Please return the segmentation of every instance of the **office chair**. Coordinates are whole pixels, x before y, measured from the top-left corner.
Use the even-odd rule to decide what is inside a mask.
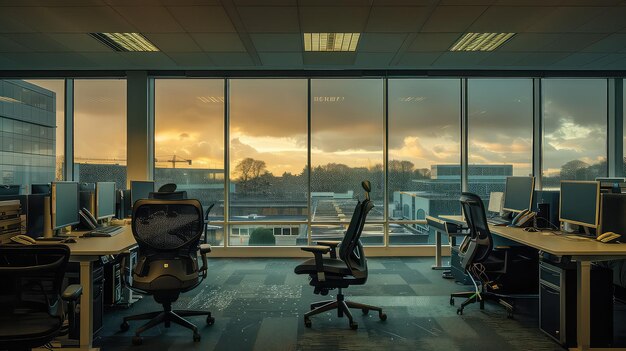
[[[170,192],[150,192],[149,195],[149,199],[170,200],[180,200],[187,199],[187,192],[185,191],[172,191]]]
[[[494,300],[506,308],[508,318],[512,318],[514,306],[504,299],[527,298],[532,298],[537,296],[520,294],[516,295],[499,293],[494,290],[504,290],[500,280],[507,272],[512,271],[511,267],[521,265],[532,260],[509,247],[501,246],[493,247],[493,238],[488,226],[484,205],[480,197],[472,193],[463,192],[460,200],[466,222],[470,232],[461,245],[459,254],[462,266],[474,284],[475,291],[452,293],[450,299],[450,304],[455,305],[454,297],[465,297],[466,299],[457,310],[457,314],[462,315],[465,307],[471,303],[480,302],[480,310],[484,309],[484,300]],[[531,273],[536,276],[537,268]]]
[[[205,226],[203,236],[202,234],[202,239],[205,244],[208,244],[208,234],[209,216],[210,212],[214,206],[216,204],[214,203],[213,203],[209,205],[205,212],[204,217],[204,222]]]
[[[370,200],[369,193],[371,189],[370,181],[363,181],[362,185],[366,193],[365,199],[356,206],[348,228],[342,241],[318,241],[317,246],[303,247],[302,250],[313,253],[315,257],[297,266],[294,271],[297,274],[308,274],[310,278],[310,285],[314,286],[314,293],[326,296],[330,290],[338,289],[336,300],[323,301],[311,304],[311,310],[304,314],[305,327],[312,327],[310,317],[328,311],[336,309],[340,318],[345,314],[348,317],[350,328],[356,331],[358,324],[353,319],[350,308],[361,309],[365,315],[371,310],[377,311],[381,320],[385,321],[387,317],[379,307],[352,302],[344,300],[342,289],[354,285],[364,285],[368,276],[367,262],[360,239],[367,214],[374,206]],[[330,254],[330,257],[324,257],[323,254]],[[339,251],[339,258],[337,258],[337,247]]]
[[[159,187],[158,192],[175,192],[177,188],[177,185],[174,183],[168,183]]]
[[[132,341],[135,346],[142,343],[141,333],[162,323],[168,328],[172,322],[192,330],[194,342],[200,341],[200,335],[196,326],[182,317],[199,316],[207,316],[206,323],[212,326],[215,320],[208,311],[172,310],[172,303],[176,301],[180,294],[191,290],[200,284],[207,274],[207,265],[206,254],[210,252],[210,246],[205,244],[198,245],[204,226],[202,207],[199,201],[194,199],[184,200],[167,200],[141,199],[136,202],[133,208],[132,231],[138,245],[138,254],[137,263],[132,272],[131,290],[146,295],[153,295],[155,301],[163,306],[163,311],[154,312],[125,317],[120,327],[121,331],[127,331],[129,327],[128,321],[150,320],[136,330]],[[200,252],[203,266],[199,268],[197,260],[197,253]]]
[[[65,270],[70,254],[69,248],[64,245],[46,245],[10,246],[0,246],[0,350],[28,349],[45,346],[58,336],[67,334],[69,330],[74,327],[74,308],[82,292],[82,287],[78,285],[70,285],[61,293]],[[69,307],[67,315],[69,319],[69,327],[63,325],[66,317],[63,301],[67,303]]]

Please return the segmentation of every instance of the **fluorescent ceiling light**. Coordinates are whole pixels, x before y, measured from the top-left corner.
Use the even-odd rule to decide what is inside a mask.
[[[514,36],[517,33],[465,33],[457,42],[453,44],[449,51],[493,51]]]
[[[22,102],[10,97],[0,96],[0,101],[3,102],[20,103]]]
[[[224,102],[224,98],[220,96],[201,96],[197,97],[197,99],[204,103],[222,103]]]
[[[425,98],[427,97],[419,96],[406,96],[408,97],[403,97],[399,98],[400,101],[405,102],[421,102],[427,99]]]
[[[160,50],[140,33],[90,33],[91,36],[116,51],[123,51],[127,52],[131,51],[144,52],[156,52]]]
[[[360,33],[304,33],[304,45],[305,51],[320,52],[355,52],[360,37]]]
[[[341,102],[345,100],[345,97],[343,96],[315,96],[313,99],[314,102],[326,103],[327,102]]]

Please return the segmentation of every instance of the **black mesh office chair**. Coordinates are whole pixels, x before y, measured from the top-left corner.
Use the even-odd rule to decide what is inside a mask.
[[[305,327],[311,327],[311,316],[337,309],[338,317],[343,317],[344,313],[348,317],[350,328],[356,330],[358,325],[353,319],[350,308],[361,309],[365,315],[371,310],[378,311],[380,319],[384,321],[387,317],[380,307],[345,301],[342,289],[354,285],[364,285],[368,276],[367,262],[360,239],[367,215],[374,206],[369,197],[371,186],[369,181],[363,181],[362,185],[366,193],[365,199],[357,204],[347,230],[342,241],[317,241],[318,246],[303,247],[302,250],[313,253],[316,258],[310,259],[299,265],[294,270],[296,274],[308,274],[310,278],[310,285],[314,286],[314,294],[327,295],[330,290],[338,289],[336,300],[323,301],[311,304],[311,310],[304,315]],[[339,250],[339,256],[337,259],[337,246]],[[323,254],[331,254],[324,258]]]
[[[45,346],[58,336],[66,334],[70,328],[74,327],[73,308],[82,293],[81,285],[69,285],[62,294],[61,292],[65,270],[70,254],[69,248],[64,245],[30,245],[26,246],[0,246],[0,350],[22,350]],[[69,328],[63,325],[66,316],[63,301],[69,304]]]
[[[472,193],[463,192],[460,198],[463,213],[470,232],[461,245],[460,250],[460,256],[461,264],[473,282],[475,287],[474,291],[455,293],[451,294],[450,304],[455,305],[454,297],[465,297],[466,299],[457,310],[457,314],[461,315],[465,307],[471,303],[480,302],[480,309],[484,309],[484,300],[494,300],[506,308],[508,318],[513,316],[514,307],[507,299],[536,297],[536,295],[512,294],[499,293],[506,290],[499,280],[514,266],[521,267],[526,262],[531,262],[532,258],[524,256],[521,252],[515,252],[512,247],[504,246],[494,247],[493,238],[488,225],[483,202],[480,197]],[[536,276],[537,269],[536,267],[531,275]],[[533,282],[528,281],[529,285]]]
[[[196,326],[182,317],[197,316],[207,316],[206,323],[211,325],[215,322],[209,311],[172,310],[172,303],[176,301],[181,293],[191,290],[200,284],[207,274],[206,254],[210,251],[210,245],[198,245],[204,226],[202,207],[199,201],[194,199],[184,200],[164,200],[144,199],[136,201],[133,209],[132,232],[138,244],[138,261],[132,272],[133,279],[130,288],[140,294],[153,295],[155,301],[163,306],[163,311],[161,311],[126,317],[120,327],[124,332],[129,329],[128,321],[139,320],[150,320],[136,331],[133,344],[142,344],[141,333],[161,323],[168,328],[172,322],[192,330],[194,341],[200,341],[200,335]],[[197,253],[200,252],[203,265],[199,267],[197,260]]]

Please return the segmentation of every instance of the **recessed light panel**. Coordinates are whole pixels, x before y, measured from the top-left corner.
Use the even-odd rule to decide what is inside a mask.
[[[514,36],[517,33],[465,33],[457,42],[453,44],[449,51],[493,51]]]
[[[304,33],[304,45],[305,51],[320,52],[355,52],[360,37],[360,33]]]
[[[91,36],[116,51],[133,52],[156,52],[160,50],[140,33],[90,33]]]

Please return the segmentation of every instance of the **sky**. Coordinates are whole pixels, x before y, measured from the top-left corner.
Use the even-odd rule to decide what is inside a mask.
[[[300,173],[307,163],[307,81],[303,79],[231,79],[230,84],[230,125],[229,130],[231,170],[243,158],[250,157],[265,161],[270,172],[280,176],[283,172]],[[383,162],[384,124],[383,83],[382,79],[314,79],[311,83],[311,128],[312,166],[323,165],[331,162],[363,167],[370,167]],[[389,79],[389,159],[410,160],[418,168],[428,168],[435,164],[459,164],[460,83],[458,79],[430,79]],[[171,167],[171,157],[191,160],[193,168],[223,168],[224,136],[224,81],[219,79],[157,79],[155,93],[155,152],[158,167]],[[531,173],[532,139],[532,79],[479,79],[469,79],[469,163],[513,164],[516,176]],[[593,164],[606,156],[606,81],[598,79],[543,79],[544,137],[544,170],[549,176],[557,173],[563,163],[577,159]],[[83,80],[75,80],[75,156],[81,158],[126,159],[126,85],[124,80]],[[32,81],[57,93],[58,126],[62,125],[63,81]],[[63,138],[59,128],[56,139]]]

